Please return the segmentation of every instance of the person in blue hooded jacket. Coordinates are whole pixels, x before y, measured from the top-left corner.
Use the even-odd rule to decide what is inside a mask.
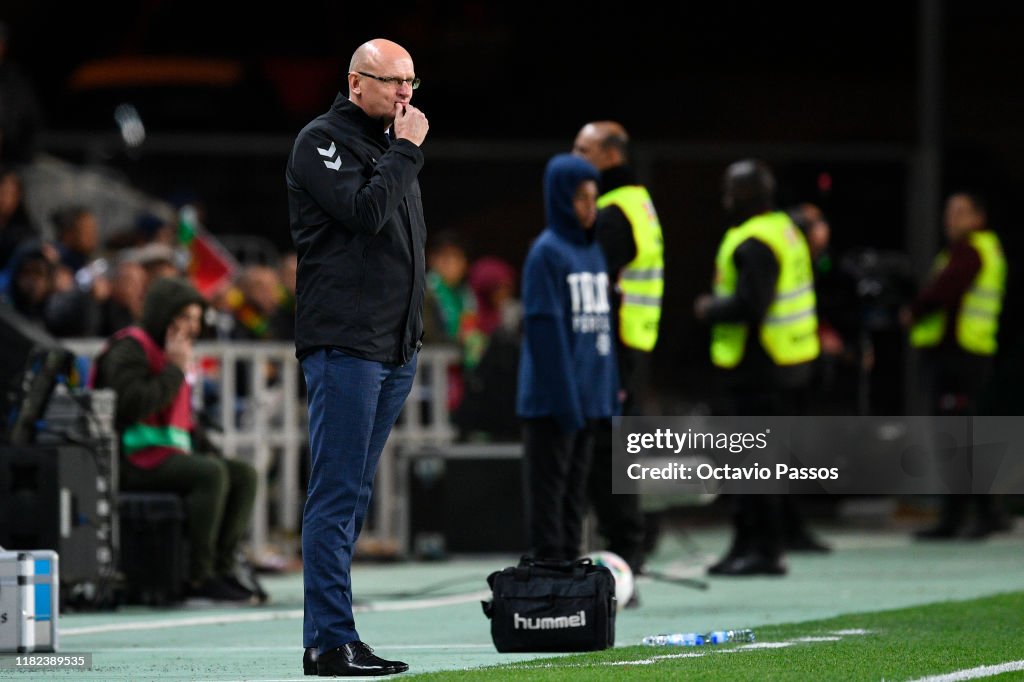
[[[598,172],[589,162],[568,154],[559,154],[550,160],[544,173],[544,198],[547,226],[530,248],[523,270],[524,337],[518,379],[517,413],[524,421],[524,480],[528,537],[534,557],[554,559],[574,559],[578,556],[586,498],[586,483],[593,447],[593,423],[617,413],[617,370],[611,324],[606,261],[592,229],[595,222]]]

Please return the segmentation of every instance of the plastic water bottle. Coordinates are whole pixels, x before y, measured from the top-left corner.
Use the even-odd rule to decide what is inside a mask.
[[[649,646],[697,646],[730,643],[746,643],[755,641],[755,633],[749,629],[713,631],[706,634],[694,633],[684,633],[662,634],[643,637],[642,644]]]
[[[755,635],[752,629],[740,629],[738,630],[714,631],[705,635],[706,642],[710,644],[737,643],[749,643],[755,641]]]
[[[703,635],[698,633],[674,633],[672,634],[663,634],[644,637],[642,643],[649,646],[700,646],[706,643]]]

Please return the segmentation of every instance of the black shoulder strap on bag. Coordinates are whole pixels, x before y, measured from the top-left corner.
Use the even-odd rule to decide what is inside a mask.
[[[589,568],[593,565],[593,561],[588,557],[574,560],[539,559],[524,555],[515,569],[515,580],[528,581],[533,567],[569,573],[571,570],[574,580],[583,580]]]

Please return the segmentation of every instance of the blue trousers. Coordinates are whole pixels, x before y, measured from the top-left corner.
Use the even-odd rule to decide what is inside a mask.
[[[305,609],[303,641],[304,648],[317,647],[323,652],[360,639],[355,627],[352,607],[351,566],[353,549],[367,514],[377,465],[384,445],[410,391],[417,364],[416,357],[404,365],[394,365],[360,359],[334,349],[320,349],[304,357],[301,363],[308,391],[311,470],[303,518],[302,538]]]

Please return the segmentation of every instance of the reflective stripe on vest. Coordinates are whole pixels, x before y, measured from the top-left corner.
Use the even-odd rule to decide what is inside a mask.
[[[613,205],[620,209],[630,223],[637,252],[636,257],[624,267],[619,276],[617,286],[622,295],[619,313],[619,335],[624,345],[643,351],[652,351],[657,341],[664,285],[663,239],[661,226],[648,191],[641,185],[628,185],[611,190],[600,197],[597,202],[598,209]]]
[[[125,428],[121,436],[123,455],[143,457],[155,454],[160,451],[173,451],[188,454],[192,452],[192,442],[190,432],[192,427],[190,397],[190,389],[187,381],[183,381],[173,400],[162,409]],[[120,331],[112,337],[115,341],[128,336],[140,344],[145,352],[152,373],[156,375],[163,371],[167,361],[164,351],[145,331],[137,327],[130,327]]]
[[[775,295],[759,328],[759,337],[763,348],[774,363],[782,366],[803,363],[815,359],[820,352],[817,331],[816,300],[813,285],[813,275],[809,250],[804,237],[785,214],[776,212],[757,216],[726,232],[717,254],[714,292],[716,296],[732,296],[736,290],[738,274],[733,258],[735,250],[749,238],[758,239],[770,248],[779,266]],[[743,359],[748,325],[739,323],[712,325],[711,356],[715,366],[728,369],[736,367]]]
[[[979,255],[981,266],[973,282],[961,299],[956,321],[956,341],[963,350],[979,355],[990,356],[996,353],[999,317],[1004,297],[1007,266],[1000,241],[994,232],[983,230],[970,233],[967,237],[968,242]],[[939,310],[921,318],[911,329],[910,340],[913,347],[924,348],[938,346],[946,332],[946,310]],[[945,267],[949,259],[948,248],[938,255],[932,270],[934,278]]]

